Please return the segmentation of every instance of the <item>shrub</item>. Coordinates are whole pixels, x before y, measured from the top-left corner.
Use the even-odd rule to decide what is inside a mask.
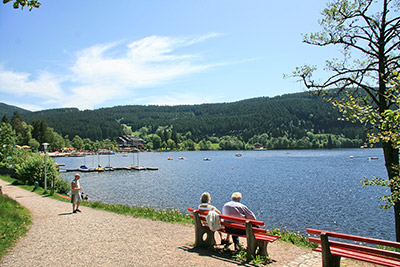
[[[16,166],[16,171],[18,175],[17,181],[22,184],[33,185],[35,181],[39,182],[39,186],[44,187],[44,167],[45,169],[44,157],[36,153],[30,153],[25,156],[24,160],[20,161]],[[56,190],[61,193],[67,193],[70,189],[68,181],[65,180],[59,177],[58,169],[56,163],[49,157],[47,157],[46,162],[46,180],[47,188],[50,188],[51,184],[52,176],[54,176],[54,185]]]

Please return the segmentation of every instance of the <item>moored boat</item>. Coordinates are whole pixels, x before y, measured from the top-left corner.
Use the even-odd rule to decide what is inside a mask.
[[[89,170],[89,168],[85,165],[81,165],[78,169],[79,171],[84,172],[88,172]]]
[[[142,166],[133,166],[132,169],[135,170],[141,171],[142,170],[146,170],[146,168]]]

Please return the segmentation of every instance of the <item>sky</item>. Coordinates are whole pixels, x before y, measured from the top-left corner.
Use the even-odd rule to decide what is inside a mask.
[[[317,0],[289,1],[251,0],[147,0],[143,1],[133,0],[106,1],[102,0],[77,0],[61,1],[41,0],[41,7],[30,12],[28,8],[14,10],[11,3],[0,5],[0,102],[34,111],[54,108],[75,107],[81,110],[124,105],[173,105],[232,102],[262,96],[272,97],[285,94],[305,91],[304,85],[292,78],[283,78],[284,74],[291,74],[297,67],[307,64],[320,66],[337,51],[308,45],[302,42],[302,34],[320,31],[321,12],[326,6],[327,1]]]

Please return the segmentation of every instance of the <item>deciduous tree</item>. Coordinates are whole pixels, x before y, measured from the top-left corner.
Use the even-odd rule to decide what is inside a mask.
[[[293,75],[300,78],[307,88],[327,93],[329,100],[337,104],[342,104],[342,111],[347,112],[351,110],[365,122],[371,122],[366,114],[360,113],[350,105],[354,99],[359,99],[358,104],[375,112],[377,117],[372,119],[384,120],[386,112],[398,108],[394,104],[396,99],[387,83],[392,79],[393,70],[399,69],[400,53],[399,55],[400,42],[399,35],[400,31],[399,0],[333,0],[328,3],[326,8],[322,13],[320,24],[323,28],[320,32],[304,35],[304,42],[311,45],[320,46],[340,46],[343,53],[343,58],[326,61],[325,68],[328,72],[327,78],[318,82],[313,75],[317,69],[315,66],[303,66],[296,69]],[[382,138],[382,142],[387,173],[390,181],[394,181],[399,175],[399,148],[391,139]],[[396,239],[400,242],[400,203],[396,199],[394,206],[396,233]],[[391,189],[394,194],[397,188],[392,185]],[[382,128],[378,124],[377,129],[382,132]],[[336,89],[327,91],[325,89]]]
[[[26,5],[29,9],[30,12],[33,8],[39,8],[41,4],[39,1],[35,0],[15,0],[13,3],[13,4],[14,9],[18,9],[21,7],[22,10]],[[3,3],[6,4],[10,2],[12,2],[12,0],[3,0]]]

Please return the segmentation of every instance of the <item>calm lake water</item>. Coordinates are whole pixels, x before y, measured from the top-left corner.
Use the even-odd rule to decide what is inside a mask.
[[[143,152],[136,154],[123,154],[80,157],[55,158],[56,162],[65,164],[67,169],[74,169],[85,163],[90,168],[98,165],[107,166],[109,161],[113,167],[124,167],[137,164],[149,167],[159,167],[158,171],[137,171],[123,170],[111,172],[81,174],[81,185],[91,201],[98,201],[114,204],[120,203],[135,206],[151,206],[157,208],[177,208],[186,213],[186,207],[198,207],[200,195],[205,191],[210,192],[213,205],[220,209],[227,202],[234,191],[240,191],[243,195],[242,202],[254,212],[259,220],[264,221],[267,229],[278,228],[285,229],[305,234],[307,227],[390,240],[395,240],[393,209],[389,210],[380,210],[379,205],[384,203],[378,197],[388,193],[388,189],[373,187],[362,188],[360,181],[363,177],[376,177],[388,178],[385,169],[382,149],[340,149],[336,150],[246,151],[204,151],[159,153]],[[74,173],[69,172],[60,174],[66,179],[72,180]],[[241,153],[243,157],[236,157],[235,153]],[[212,158],[205,162],[203,158]]]

